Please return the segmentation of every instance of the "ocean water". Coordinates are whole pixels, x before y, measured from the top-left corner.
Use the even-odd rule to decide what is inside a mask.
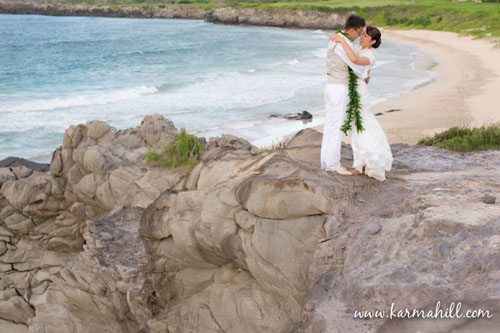
[[[52,151],[62,144],[64,130],[69,126],[97,119],[106,121],[118,129],[138,126],[145,114],[160,113],[172,120],[176,126],[196,135],[209,137],[229,133],[245,138],[258,146],[264,146],[279,142],[286,134],[323,123],[323,89],[325,82],[325,57],[329,31],[215,25],[195,20],[135,19],[76,17],[56,17],[29,15],[0,15],[0,158],[15,156],[49,162]],[[434,79],[432,58],[412,46],[383,39],[370,85],[374,103],[402,94]],[[312,112],[314,120],[308,123],[268,117],[272,114],[296,113],[305,110]]]

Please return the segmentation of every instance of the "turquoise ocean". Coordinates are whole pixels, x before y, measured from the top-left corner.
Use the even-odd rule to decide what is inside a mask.
[[[146,114],[159,113],[173,121],[178,128],[184,128],[190,133],[209,138],[226,133],[238,135],[259,146],[266,146],[280,141],[285,135],[303,128],[320,125],[323,120],[323,90],[325,82],[325,57],[329,31],[215,25],[196,20],[182,20],[40,16],[36,15],[0,15],[0,160],[11,155],[45,162],[50,160],[51,152],[62,144],[64,130],[70,126],[96,119],[106,121],[118,129],[137,126]],[[432,58],[414,46],[383,39],[369,87],[374,103],[401,95],[434,79]],[[272,114],[296,113],[305,110],[312,112],[314,120],[308,123],[268,117]]]

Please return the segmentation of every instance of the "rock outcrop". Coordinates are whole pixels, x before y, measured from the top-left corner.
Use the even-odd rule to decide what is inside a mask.
[[[296,28],[321,29],[336,29],[342,27],[349,13],[343,13],[324,12],[313,10],[259,9],[226,7],[211,9],[207,9],[186,5],[177,4],[122,7],[119,8],[94,4],[67,4],[44,2],[30,2],[0,1],[0,13],[11,14],[35,14],[57,16],[89,16],[143,18],[167,18],[202,19],[208,22],[223,24],[234,24]]]
[[[88,4],[68,4],[45,2],[32,2],[0,1],[0,13],[9,14],[34,14],[56,16],[78,16],[113,17],[144,18],[174,18],[197,19],[203,19],[206,10],[189,6],[176,5],[164,7],[152,6],[115,8],[108,6],[103,6]]]
[[[206,12],[204,16],[205,21],[214,23],[229,24],[236,24],[293,28],[320,29],[337,29],[342,28],[349,13],[343,13],[323,12],[311,10],[286,10],[282,9],[270,10],[243,8],[236,8],[226,7],[224,8],[217,8]]]
[[[417,325],[447,325],[436,321],[386,321],[382,319],[361,320],[353,318],[354,310],[387,310],[393,301],[397,308],[425,308],[454,301],[489,310],[497,316],[490,320],[452,321],[454,326],[480,327],[486,331],[498,325],[500,290],[500,204],[482,202],[485,195],[495,197],[499,195],[500,154],[495,151],[461,154],[428,147],[393,145],[394,168],[384,183],[362,176],[340,176],[319,170],[320,133],[310,129],[299,132],[280,147],[262,155],[249,142],[229,135],[209,140],[200,162],[190,174],[183,169],[161,169],[144,163],[143,154],[172,141],[178,131],[173,124],[159,115],[147,116],[138,128],[117,131],[104,122],[94,121],[67,129],[62,146],[54,152],[49,172],[32,171],[15,178],[5,179],[0,190],[0,332],[351,332],[393,332]],[[348,146],[343,149],[343,161],[350,162]]]

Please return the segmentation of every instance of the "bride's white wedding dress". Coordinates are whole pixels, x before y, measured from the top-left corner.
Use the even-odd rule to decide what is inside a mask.
[[[358,78],[358,91],[360,95],[362,108],[361,113],[364,131],[358,133],[353,125],[351,135],[351,144],[353,152],[353,168],[360,172],[365,167],[364,173],[369,176],[381,181],[386,180],[385,172],[391,170],[393,158],[387,139],[383,130],[370,108],[370,96],[367,87],[367,85],[363,79],[368,76],[374,63],[375,57],[375,52],[371,49],[362,49],[357,55],[361,57],[366,57],[370,59],[370,65],[366,67],[365,72],[362,78]]]

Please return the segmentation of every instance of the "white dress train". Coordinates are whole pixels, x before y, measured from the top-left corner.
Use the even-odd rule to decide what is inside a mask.
[[[358,90],[360,95],[362,108],[361,112],[362,122],[364,129],[360,134],[353,125],[351,133],[351,144],[353,152],[353,168],[360,172],[365,166],[365,174],[378,180],[382,181],[386,179],[385,172],[391,170],[393,159],[392,153],[385,134],[376,117],[371,111],[370,102],[370,96],[365,82],[362,78],[358,78]],[[375,57],[373,50],[369,49],[364,49],[359,52],[359,56],[370,58],[371,65],[367,66],[367,73],[371,70]]]

